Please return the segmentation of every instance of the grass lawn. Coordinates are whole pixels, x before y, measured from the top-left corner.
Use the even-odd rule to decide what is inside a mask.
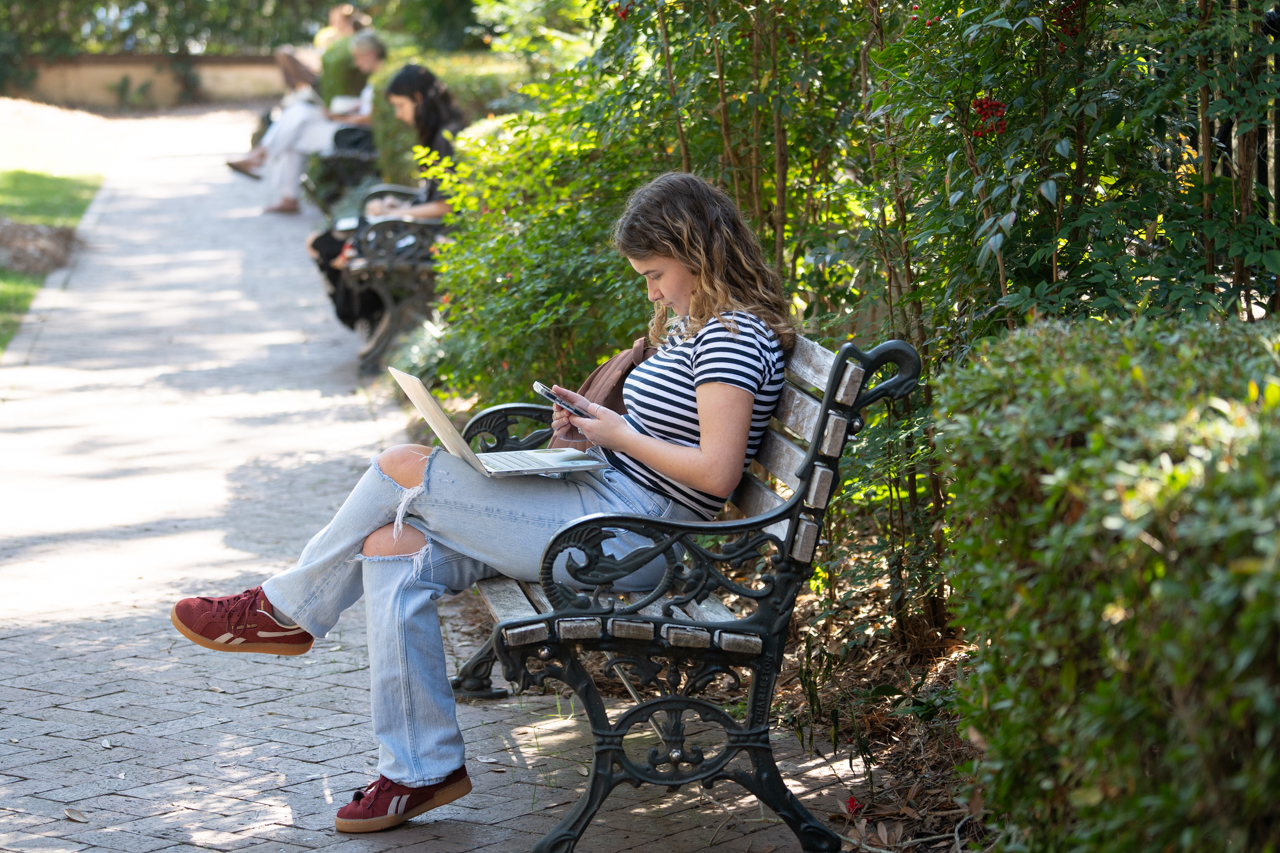
[[[22,223],[75,227],[102,182],[100,177],[61,177],[23,171],[0,171],[0,216]],[[32,299],[43,283],[43,278],[24,275],[0,267],[0,352],[2,352],[18,329]]]

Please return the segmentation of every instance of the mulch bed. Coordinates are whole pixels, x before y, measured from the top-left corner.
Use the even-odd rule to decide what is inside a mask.
[[[66,265],[75,246],[75,236],[73,228],[18,223],[0,216],[0,266],[21,273],[31,275],[44,275]]]
[[[970,648],[955,637],[939,643],[904,643],[889,630],[888,587],[884,582],[871,585],[846,598],[842,610],[851,617],[837,627],[814,619],[830,602],[815,595],[800,596],[792,622],[793,632],[775,700],[775,715],[785,724],[792,724],[813,754],[829,756],[834,765],[848,766],[859,758],[858,737],[870,759],[870,772],[848,790],[849,799],[828,813],[829,825],[862,851],[895,851],[964,850],[969,841],[983,838],[981,796],[969,800],[955,768],[977,757],[980,750],[957,733],[956,716],[945,701],[928,713],[928,698],[946,696]],[[840,652],[839,665],[816,692],[822,709],[842,708],[833,749],[831,728],[823,711],[814,726],[809,715],[810,696],[803,686],[801,659],[807,654],[812,659],[815,643]],[[844,641],[875,627],[865,643],[847,646]],[[875,695],[878,687],[883,694],[890,688],[902,691],[899,695]],[[806,630],[817,636],[806,643],[803,634]],[[916,709],[902,695],[915,695]]]

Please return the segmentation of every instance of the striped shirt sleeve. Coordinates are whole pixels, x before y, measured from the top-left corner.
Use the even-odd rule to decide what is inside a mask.
[[[732,331],[716,318],[712,318],[697,335],[693,345],[692,365],[695,388],[708,383],[722,383],[741,388],[756,396],[770,379],[765,372],[772,367],[772,360],[765,353],[758,330],[751,324],[736,322],[737,332]]]

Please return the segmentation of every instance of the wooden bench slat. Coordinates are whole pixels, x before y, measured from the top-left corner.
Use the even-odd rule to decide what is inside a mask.
[[[499,622],[515,619],[521,619],[539,615],[538,611],[532,605],[518,582],[506,577],[484,579],[477,582],[476,586],[494,618]],[[547,627],[543,622],[514,629],[503,630],[503,635],[509,645],[518,645],[545,640],[550,636]]]
[[[701,628],[667,624],[662,626],[662,635],[664,640],[674,646],[686,648],[709,648],[711,644],[711,632]]]
[[[770,427],[766,432],[762,440],[756,459],[767,471],[794,489],[799,488],[800,482],[796,472],[807,455],[793,442]]]
[[[735,621],[738,617],[713,594],[702,602],[691,602],[686,609],[692,618],[704,622],[718,622]]]
[[[796,336],[795,345],[787,360],[787,370],[793,374],[801,384],[825,391],[829,374],[835,359],[835,354],[804,337]],[[852,363],[846,365],[844,374],[837,389],[836,400],[845,405],[851,404],[856,397],[861,383],[863,372],[860,365]]]
[[[652,640],[654,633],[654,627],[652,623],[626,618],[613,618],[608,620],[608,632],[614,637],[626,639]]]
[[[746,474],[743,478],[730,500],[738,510],[748,517],[760,515],[785,503],[785,499],[752,475]]]
[[[817,427],[821,406],[820,402],[808,393],[789,383],[784,383],[780,398],[773,416],[793,433],[807,441],[814,441],[817,435]]]
[[[789,384],[785,384],[774,417],[793,433],[807,441],[820,443],[820,451],[829,456],[838,454],[842,448],[848,425],[847,419],[836,412],[830,412],[822,432],[818,433],[817,424],[821,411],[821,403],[807,393]]]
[[[785,503],[783,498],[752,475],[746,474],[729,502],[748,518],[760,515]],[[783,521],[761,528],[766,532],[784,540],[787,532],[787,522]]]
[[[556,620],[555,625],[558,636],[563,640],[573,640],[598,639],[602,633],[602,623],[600,618],[594,617],[570,617]]]
[[[545,613],[552,612],[554,608],[540,584],[528,582],[518,581],[519,585],[526,595],[529,600],[540,613]]]
[[[791,557],[803,562],[809,562],[812,558],[817,545],[818,537],[820,530],[819,525],[809,519],[805,518],[800,521],[791,551]]]

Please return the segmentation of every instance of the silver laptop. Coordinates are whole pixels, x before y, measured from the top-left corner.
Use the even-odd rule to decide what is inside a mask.
[[[586,453],[570,449],[547,449],[493,453],[477,455],[459,433],[438,403],[417,377],[392,368],[388,369],[448,452],[466,461],[477,471],[488,477],[504,477],[537,474],[552,474],[595,470],[609,467],[607,463]]]

